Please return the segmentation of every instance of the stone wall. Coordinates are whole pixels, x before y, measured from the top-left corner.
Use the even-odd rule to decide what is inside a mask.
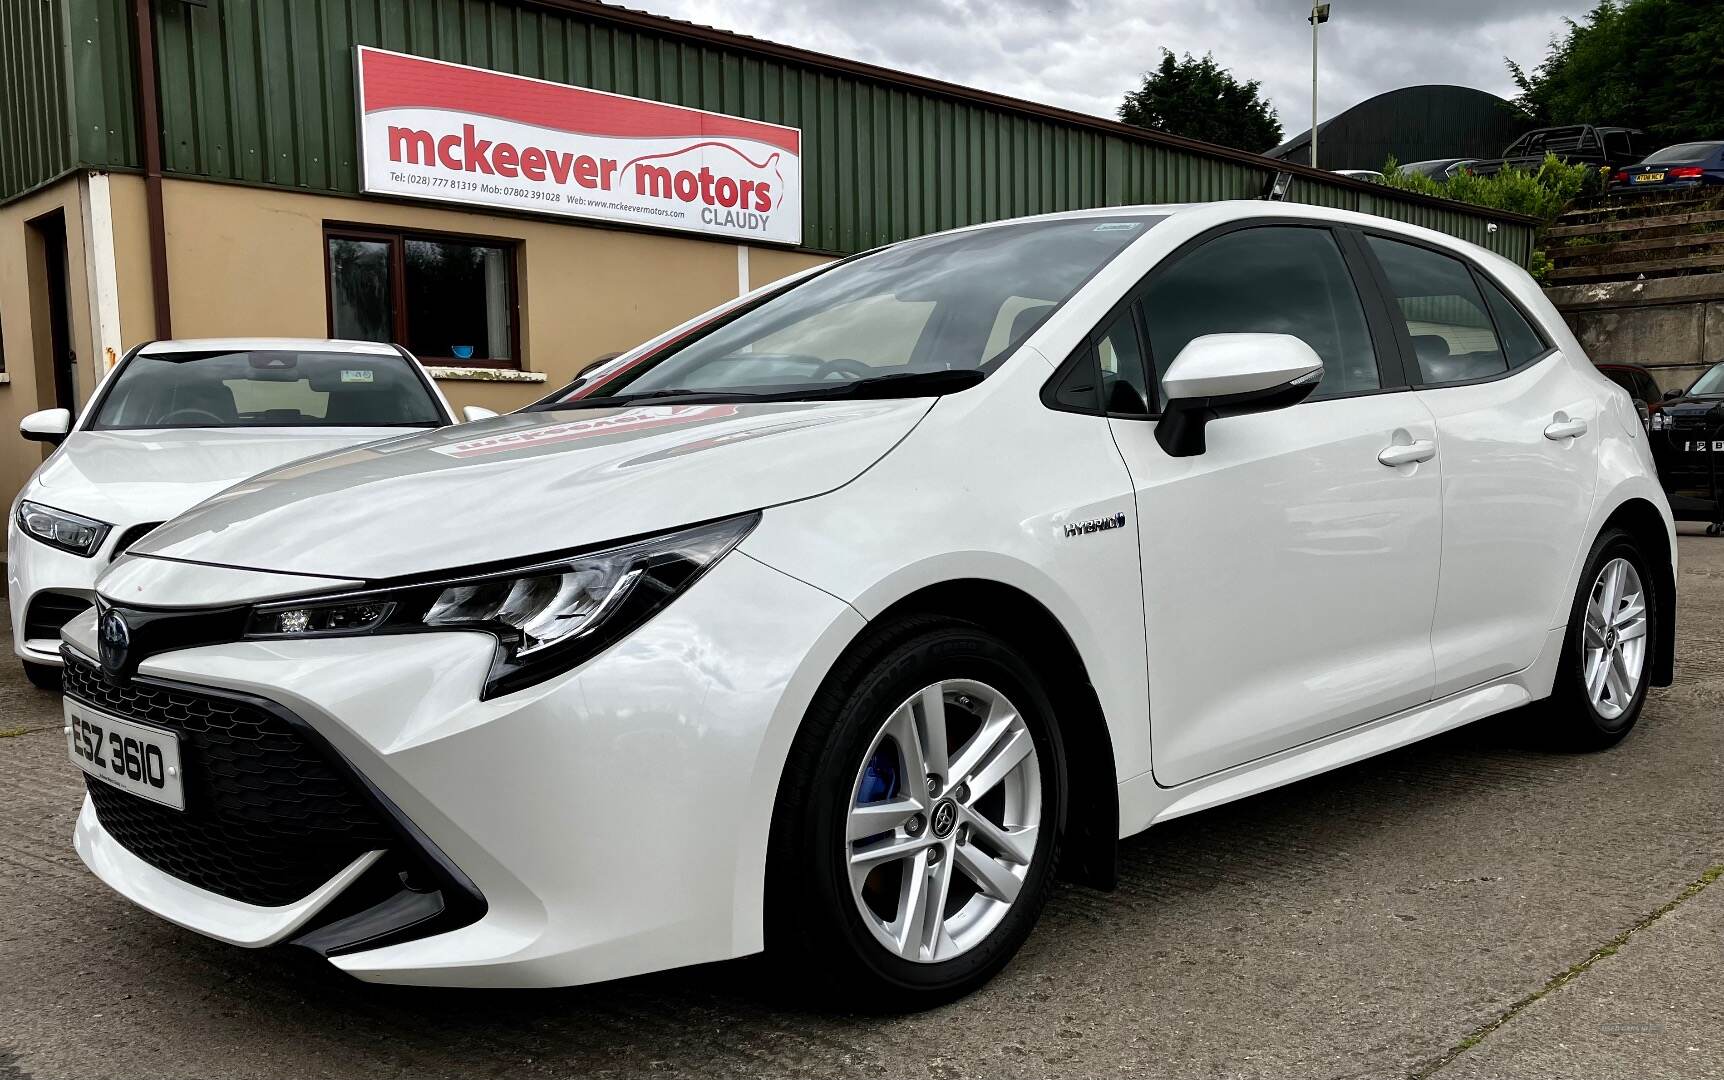
[[[1649,368],[1664,389],[1685,388],[1706,368],[1724,359],[1724,272],[1699,275],[1554,287],[1545,291],[1595,363],[1633,363]]]

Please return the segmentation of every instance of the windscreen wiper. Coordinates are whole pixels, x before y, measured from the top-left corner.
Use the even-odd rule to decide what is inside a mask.
[[[937,396],[968,389],[984,380],[988,373],[975,369],[952,369],[888,374],[833,384],[808,384],[796,387],[749,390],[724,390],[675,388],[583,398],[564,402],[546,402],[530,407],[532,411],[554,411],[665,403],[708,404],[762,402],[883,399]]]

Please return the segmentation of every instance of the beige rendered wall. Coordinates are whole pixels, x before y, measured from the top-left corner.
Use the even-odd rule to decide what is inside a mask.
[[[0,346],[3,350],[7,379],[0,387],[0,494],[7,504],[48,453],[46,445],[23,440],[17,433],[19,420],[32,411],[54,407],[44,244],[27,223],[57,209],[63,210],[66,232],[70,336],[78,361],[75,371],[77,403],[86,402],[97,372],[93,372],[82,219],[78,182],[74,176],[0,208]]]
[[[749,288],[757,288],[805,269],[831,261],[830,257],[814,255],[791,250],[768,248],[751,248],[749,254]]]
[[[521,244],[517,275],[525,369],[545,373],[542,384],[444,380],[439,384],[454,405],[477,404],[500,411],[517,408],[571,378],[598,356],[623,350],[738,294],[738,245],[669,235],[588,227],[561,219],[528,219],[417,204],[323,196],[203,182],[167,180],[164,186],[174,336],[322,336],[328,332],[323,230],[326,222],[407,228],[515,240]],[[792,252],[754,248],[750,253],[750,281],[756,286],[822,260]]]

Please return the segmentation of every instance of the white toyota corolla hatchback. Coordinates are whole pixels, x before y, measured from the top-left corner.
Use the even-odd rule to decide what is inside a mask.
[[[61,625],[92,606],[95,579],[111,560],[152,529],[233,483],[300,458],[398,434],[406,427],[437,427],[453,422],[447,403],[415,359],[394,346],[369,342],[289,339],[197,339],[151,342],[129,352],[98,387],[77,422],[69,410],[53,409],[31,414],[20,425],[25,438],[59,444],[22,490],[10,514],[7,571],[13,646],[32,682],[49,688],[59,684]]]
[[[914,1007],[965,992],[1001,968],[1030,932],[1057,870],[1105,886],[1120,837],[1529,703],[1560,743],[1596,749],[1621,739],[1673,664],[1673,527],[1632,402],[1592,366],[1530,277],[1509,262],[1451,237],[1374,217],[1280,203],[1104,209],[982,226],[905,242],[774,285],[668,333],[521,413],[331,454],[241,483],[142,539],[99,580],[100,605],[65,629],[68,749],[89,776],[75,847],[105,883],[162,917],[241,946],[297,942],[364,980],[471,987],[585,983],[765,950],[797,978],[878,1007]]]

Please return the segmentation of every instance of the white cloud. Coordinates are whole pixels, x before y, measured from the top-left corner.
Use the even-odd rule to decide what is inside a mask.
[[[1111,118],[1126,90],[1136,85],[1141,72],[1159,61],[1161,48],[1200,55],[1209,51],[1238,78],[1260,80],[1289,137],[1309,126],[1310,34],[1307,0],[1138,0],[844,0],[631,0],[629,7]],[[1417,83],[1455,83],[1511,97],[1515,91],[1502,60],[1505,54],[1530,67],[1542,59],[1549,38],[1594,5],[1591,0],[1333,0],[1331,21],[1322,28],[1319,105],[1324,118],[1377,93]]]

